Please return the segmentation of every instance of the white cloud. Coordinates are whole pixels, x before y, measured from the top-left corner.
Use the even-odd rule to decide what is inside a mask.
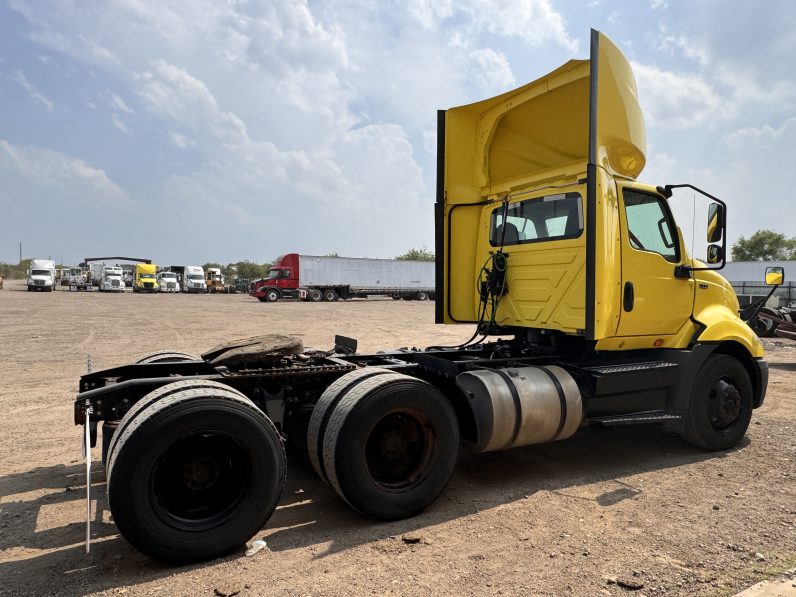
[[[670,52],[675,49],[680,50],[685,57],[695,61],[702,66],[708,66],[711,62],[711,54],[704,40],[697,40],[689,38],[682,34],[680,35],[664,35],[659,44],[658,49]]]
[[[432,0],[412,0],[408,9],[410,15],[428,29],[436,29],[444,19],[452,19],[459,17],[466,18],[465,29],[483,30],[495,34],[515,37],[532,46],[539,46],[549,43],[555,43],[573,52],[578,48],[577,39],[572,38],[567,31],[562,15],[553,8],[549,0],[469,0],[453,3],[449,0],[439,3]]]
[[[435,29],[440,21],[452,16],[454,12],[453,6],[451,0],[410,0],[408,7],[409,14],[427,29]]]
[[[469,80],[489,93],[493,94],[510,89],[516,85],[516,80],[512,72],[511,67],[505,55],[492,49],[487,48],[472,51],[470,55],[471,61],[469,72]]]
[[[181,149],[194,148],[197,146],[196,142],[191,138],[185,135],[174,131],[169,134],[171,140],[174,145]]]
[[[114,113],[111,117],[112,123],[114,126],[116,128],[126,135],[132,136],[132,133],[128,126],[122,121],[118,114]]]
[[[654,10],[663,9],[667,8],[668,4],[667,0],[650,0],[650,7]]]
[[[762,149],[769,150],[776,147],[784,141],[788,136],[796,134],[796,117],[792,117],[784,121],[779,127],[775,128],[767,124],[760,127],[749,127],[740,129],[725,136],[724,140],[729,149],[740,154],[745,155],[751,150],[758,150]]]
[[[0,140],[0,169],[4,183],[0,189],[0,203],[9,208],[16,203],[28,203],[32,197],[41,200],[45,206],[67,205],[71,208],[85,206],[130,207],[132,203],[127,193],[108,178],[103,170],[90,166],[83,161],[48,149],[16,146],[5,140]]]
[[[115,93],[111,92],[110,95],[110,102],[112,107],[116,109],[129,115],[133,115],[135,114],[134,110],[127,105],[122,98]]]
[[[735,114],[735,106],[720,95],[708,81],[694,73],[682,73],[663,70],[657,67],[633,62],[632,67],[636,78],[639,97],[647,122],[653,126],[680,129],[684,129],[702,125],[710,126],[715,120],[725,119]]]
[[[27,91],[30,97],[35,101],[43,105],[48,112],[52,112],[54,108],[54,103],[41,93],[26,77],[21,71],[18,70],[10,77]]]

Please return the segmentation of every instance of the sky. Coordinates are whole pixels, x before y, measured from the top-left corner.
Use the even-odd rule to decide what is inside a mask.
[[[639,179],[657,185],[689,182],[727,201],[729,242],[766,228],[796,237],[791,178],[796,166],[796,1],[676,0],[407,0],[269,0],[118,0],[102,3],[91,0],[0,0],[0,261],[17,262],[21,241],[24,257],[47,257],[74,264],[89,256],[143,256],[165,264],[272,260],[286,252],[391,258],[412,248],[432,248],[436,165],[436,111],[494,96],[540,77],[570,59],[588,57],[590,27],[604,32],[632,62],[647,129],[647,165]]]

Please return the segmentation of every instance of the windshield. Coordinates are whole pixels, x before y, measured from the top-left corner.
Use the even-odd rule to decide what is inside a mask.
[[[164,273],[160,276],[164,279],[176,279],[177,277],[175,273]]]
[[[155,274],[147,273],[143,273],[139,274],[139,277],[143,279],[153,279],[155,278]]]
[[[38,276],[47,276],[51,275],[49,270],[45,270],[35,269],[37,270],[32,270],[32,271],[31,275]]]
[[[283,274],[282,275],[283,270],[277,269],[271,269],[267,275],[267,279],[274,279],[282,276]]]
[[[198,274],[189,274],[188,277],[189,280],[203,280],[203,279],[202,275]]]

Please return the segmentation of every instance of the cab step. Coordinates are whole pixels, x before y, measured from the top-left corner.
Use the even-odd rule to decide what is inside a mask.
[[[683,416],[663,411],[647,411],[637,413],[597,417],[589,419],[589,423],[594,425],[607,426],[629,425],[681,421]]]

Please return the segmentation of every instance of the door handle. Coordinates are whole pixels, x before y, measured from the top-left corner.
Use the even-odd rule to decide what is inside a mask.
[[[632,282],[628,281],[624,284],[623,301],[623,307],[626,312],[629,312],[633,310],[634,302],[634,288]]]

